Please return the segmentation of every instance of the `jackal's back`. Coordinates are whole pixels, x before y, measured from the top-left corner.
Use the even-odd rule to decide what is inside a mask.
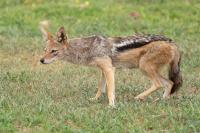
[[[151,35],[147,34],[149,35],[136,35],[124,37],[115,37],[109,38],[110,42],[114,43],[113,44],[112,52],[112,56],[113,64],[116,66],[122,67],[135,68],[139,67],[139,63],[141,58],[148,53],[150,53],[153,51],[154,51],[152,56],[154,56],[154,59],[152,60],[158,60],[155,58],[159,58],[159,56],[168,55],[169,55],[169,58],[171,58],[172,55],[171,54],[173,50],[172,50],[174,46],[177,47],[173,44],[175,43],[170,39],[164,36],[160,35]],[[166,57],[164,60],[169,60],[168,57],[164,56],[165,57]]]
[[[113,51],[122,52],[126,50],[132,49],[134,48],[138,48],[148,44],[152,42],[159,41],[173,42],[172,41],[171,39],[161,35],[157,35],[145,34],[141,35],[143,34],[138,34],[136,35],[124,37],[113,37],[109,39],[112,40],[113,44]]]

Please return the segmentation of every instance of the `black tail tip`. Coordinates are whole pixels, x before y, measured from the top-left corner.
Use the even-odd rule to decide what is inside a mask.
[[[172,88],[170,94],[172,94],[178,91],[182,85],[183,81],[181,75],[178,79],[174,80],[172,80],[174,83]]]

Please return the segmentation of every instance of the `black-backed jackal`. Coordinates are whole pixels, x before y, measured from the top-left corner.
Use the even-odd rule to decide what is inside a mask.
[[[47,22],[43,21],[41,24],[41,30],[43,34],[46,41],[45,53],[43,58],[39,61],[44,64],[47,64],[59,59],[67,61],[76,64],[91,66],[95,66],[101,69],[102,73],[101,79],[99,81],[98,90],[96,96],[91,99],[96,100],[102,95],[102,91],[107,87],[107,94],[109,101],[109,105],[114,106],[115,104],[115,68],[125,67],[128,68],[139,68],[152,82],[152,86],[147,90],[140,94],[135,97],[137,99],[143,99],[150,94],[155,91],[161,88],[161,87],[165,88],[163,98],[169,98],[171,94],[178,90],[182,83],[182,78],[180,70],[180,61],[181,57],[178,49],[174,42],[170,39],[163,36],[157,35],[136,35],[124,37],[114,37],[92,36],[81,38],[68,39],[63,26],[57,32],[55,39],[53,37],[48,31],[47,26]],[[169,79],[162,76],[159,72],[162,66],[166,66],[164,65],[169,65]]]

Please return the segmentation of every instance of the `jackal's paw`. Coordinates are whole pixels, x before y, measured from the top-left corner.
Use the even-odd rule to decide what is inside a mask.
[[[108,107],[111,108],[116,108],[115,104],[113,103],[111,104],[110,102]]]
[[[110,97],[109,100],[109,106],[111,107],[115,107],[115,98],[114,97]]]
[[[133,99],[143,101],[145,100],[145,97],[143,96],[138,96],[140,95],[137,96]]]
[[[171,90],[165,90],[165,92],[163,94],[163,99],[168,99],[172,96],[170,94]]]
[[[165,95],[164,93],[163,98],[163,99],[167,100],[170,99],[171,95]]]

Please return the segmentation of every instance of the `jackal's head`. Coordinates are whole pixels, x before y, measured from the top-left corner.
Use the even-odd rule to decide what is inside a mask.
[[[48,64],[51,63],[56,60],[63,58],[64,54],[64,52],[66,49],[68,45],[68,40],[66,39],[68,39],[65,33],[64,27],[60,27],[55,38],[53,36],[49,31],[48,33],[48,22],[46,21],[44,21],[40,23],[40,28],[43,35],[43,37],[45,41],[44,55],[41,59],[40,62],[44,64]]]

